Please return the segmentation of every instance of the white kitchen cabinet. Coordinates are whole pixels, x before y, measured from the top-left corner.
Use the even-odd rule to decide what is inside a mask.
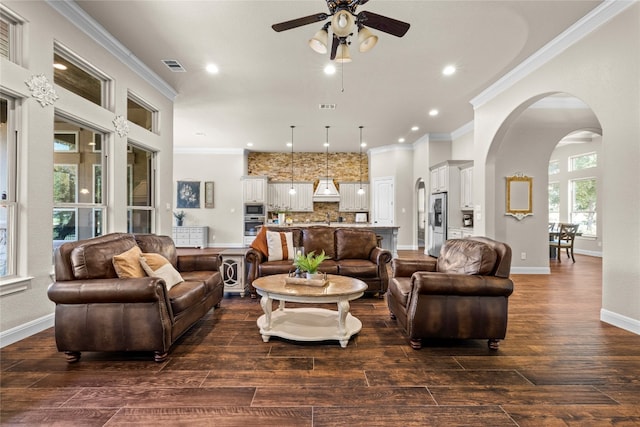
[[[473,209],[473,169],[473,165],[467,165],[460,168],[460,205],[461,209],[468,210]]]
[[[470,237],[474,235],[473,228],[462,228],[461,230],[462,238],[466,238]]]
[[[359,194],[360,184],[359,182],[339,182],[339,189],[340,194],[339,211],[342,212],[369,212],[369,183],[362,183],[362,189],[364,190],[364,194]]]
[[[173,228],[173,234],[172,236],[176,247],[189,247],[204,248],[208,246],[208,227],[196,226],[177,226]]]
[[[289,194],[292,186],[292,182],[275,182],[268,184],[268,201],[270,211],[276,210],[276,208],[287,210],[291,212],[313,212],[313,182],[294,182],[293,187],[297,192],[293,195]]]
[[[447,239],[460,239],[463,237],[462,234],[462,230],[459,228],[455,228],[449,227],[447,233]]]
[[[245,257],[246,249],[228,249],[221,252],[222,262],[220,270],[223,280],[225,293],[239,293],[242,298],[248,291],[248,284],[246,281]]]
[[[244,203],[266,203],[267,201],[266,186],[267,188],[267,181],[266,177],[253,177],[249,176],[243,178],[243,199]]]

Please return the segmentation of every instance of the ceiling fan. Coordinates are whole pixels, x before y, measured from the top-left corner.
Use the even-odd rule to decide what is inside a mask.
[[[410,24],[368,11],[362,11],[356,14],[356,8],[370,0],[325,0],[330,13],[319,13],[271,25],[276,32],[283,31],[318,22],[331,18],[309,41],[310,48],[319,53],[324,54],[328,51],[328,32],[330,28],[332,33],[331,54],[330,59],[342,63],[352,61],[347,46],[351,43],[349,39],[353,34],[354,27],[357,27],[359,52],[366,52],[373,48],[377,42],[378,37],[370,32],[367,26],[398,37],[404,36],[409,29]]]

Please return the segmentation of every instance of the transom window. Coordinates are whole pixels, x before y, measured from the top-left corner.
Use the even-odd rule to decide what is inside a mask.
[[[576,156],[569,157],[569,171],[575,171],[590,168],[597,167],[597,157],[596,153],[587,153]]]
[[[0,4],[0,57],[4,58],[14,63],[20,64],[21,61],[22,22],[20,18],[14,15],[6,8]]]
[[[81,59],[73,56],[70,52],[66,52],[63,48],[57,46],[53,56],[54,78],[54,83],[100,106],[106,107],[106,86],[107,78],[97,71],[93,69]]]
[[[131,93],[128,93],[127,106],[127,120],[151,132],[157,132],[156,125],[157,110],[147,104]]]

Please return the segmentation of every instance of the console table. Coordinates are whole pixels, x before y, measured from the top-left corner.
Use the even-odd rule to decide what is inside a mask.
[[[176,247],[189,247],[204,248],[208,246],[208,226],[175,226],[173,229],[173,239]]]
[[[227,249],[221,252],[222,262],[220,269],[223,279],[225,293],[239,293],[241,297],[244,297],[246,292],[248,292],[248,284],[246,280],[245,259],[246,248],[242,249]]]

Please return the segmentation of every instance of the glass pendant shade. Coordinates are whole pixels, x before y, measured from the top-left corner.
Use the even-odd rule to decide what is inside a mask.
[[[352,60],[350,56],[348,46],[346,43],[341,43],[338,47],[336,53],[335,61],[339,63],[347,63],[352,61]]]
[[[336,36],[341,37],[345,37],[349,35],[355,22],[353,15],[349,12],[345,10],[340,10],[334,14],[331,23],[331,27],[332,31]]]
[[[358,36],[359,52],[366,52],[372,49],[376,44],[379,38],[373,34],[366,27],[361,27],[358,32]]]
[[[323,28],[316,33],[309,41],[309,46],[316,52],[322,54],[326,54],[328,51],[328,32]]]

